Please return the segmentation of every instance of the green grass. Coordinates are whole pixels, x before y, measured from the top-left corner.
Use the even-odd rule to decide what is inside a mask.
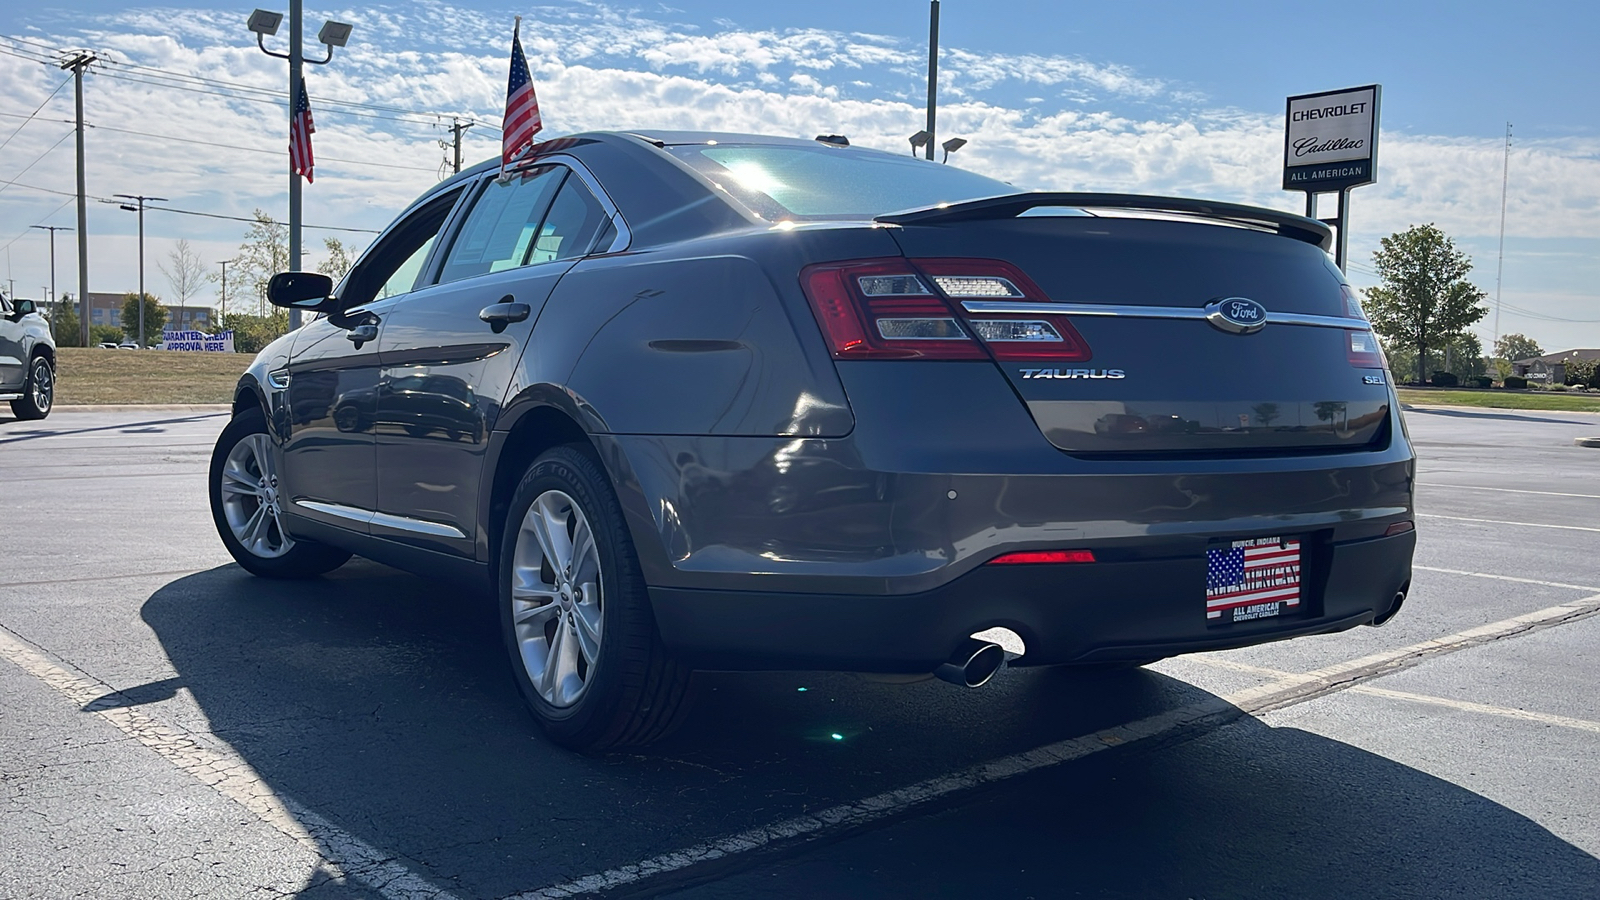
[[[1600,395],[1584,393],[1486,391],[1482,390],[1411,390],[1400,388],[1398,392],[1402,404],[1463,406],[1511,409],[1600,412]]]
[[[195,404],[228,403],[240,376],[253,358],[253,354],[199,353],[158,351],[134,351],[91,348],[58,348],[56,404],[62,406],[93,404]]]

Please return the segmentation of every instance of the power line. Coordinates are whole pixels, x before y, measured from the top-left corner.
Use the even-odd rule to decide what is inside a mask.
[[[33,112],[29,114],[5,140],[0,142],[0,149],[2,149],[31,121],[56,94],[72,80],[69,75],[45,98]]]
[[[179,214],[253,223],[258,219],[234,216],[170,207],[148,206],[146,211],[164,211]],[[36,186],[16,181],[7,181],[0,178],[0,186],[12,186],[60,196],[76,197],[75,193]],[[381,232],[377,230],[348,227],[305,224],[304,228],[320,230],[376,234]],[[121,202],[114,198],[86,195],[90,199],[105,203]]]
[[[86,123],[89,128],[96,130],[107,131],[206,146],[250,152],[282,155],[283,151],[275,149],[236,145],[207,141],[176,135],[154,133]],[[433,168],[390,163],[383,163],[323,156],[320,161],[407,170],[433,172]]]
[[[25,167],[21,171],[17,172],[13,179],[0,186],[0,192],[2,192],[19,178],[47,156],[69,137],[72,137],[75,132],[69,131],[43,152]]]

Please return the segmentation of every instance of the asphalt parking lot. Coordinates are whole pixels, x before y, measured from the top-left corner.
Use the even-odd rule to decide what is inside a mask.
[[[492,608],[454,587],[358,560],[311,583],[255,580],[232,564],[212,529],[205,498],[205,463],[226,414],[205,410],[59,411],[43,422],[0,421],[0,897],[562,897],[590,893],[686,897],[1600,897],[1600,559],[1600,450],[1575,447],[1574,437],[1600,434],[1600,415],[1416,409],[1406,415],[1420,457],[1417,573],[1405,611],[1388,627],[1165,661],[1141,670],[1098,674],[1006,669],[982,690],[795,673],[703,676],[693,718],[668,742],[628,753],[583,757],[547,745],[523,711],[501,655]]]

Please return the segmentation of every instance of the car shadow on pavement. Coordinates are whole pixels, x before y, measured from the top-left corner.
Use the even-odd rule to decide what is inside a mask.
[[[121,687],[102,706],[157,703],[186,688],[220,737],[277,792],[462,896],[503,896],[560,882],[954,772],[978,763],[1216,697],[1191,685],[1147,670],[1086,677],[1056,670],[1006,670],[982,690],[963,691],[937,681],[895,686],[842,674],[776,673],[701,676],[694,711],[676,735],[652,747],[588,757],[546,742],[524,711],[508,672],[491,605],[452,586],[358,560],[319,580],[269,582],[228,565],[178,579],[155,591],[141,609],[178,674],[157,684]],[[1186,750],[1188,776],[1178,777],[1153,754],[1131,747],[1008,782],[962,802],[969,808],[993,803],[990,794],[1019,797],[1017,809],[989,810],[977,824],[954,810],[896,825],[935,829],[921,849],[930,873],[951,868],[950,885],[1008,852],[995,822],[1032,821],[1061,842],[1012,841],[1039,854],[1030,866],[1065,884],[1125,859],[1147,878],[1153,870],[1116,836],[1160,848],[1170,885],[1209,884],[1213,895],[1318,896],[1299,888],[1327,879],[1328,895],[1390,895],[1381,879],[1483,875],[1475,896],[1493,896],[1494,885],[1526,885],[1537,873],[1600,883],[1600,864],[1529,820],[1455,785],[1340,743],[1252,722],[1216,733],[1250,735],[1218,757]],[[831,896],[975,896],[847,881],[806,893]],[[1219,871],[1242,878],[1229,888],[1204,879]],[[321,897],[340,888],[326,883],[309,892]],[[1216,734],[1183,745],[1200,748]]]
[[[33,430],[19,433],[12,432],[14,436],[0,437],[0,445],[51,437],[60,437],[110,431],[126,433],[152,433],[164,431],[159,426],[193,422],[220,416],[227,417],[227,412],[216,412],[119,423],[109,425],[75,428],[58,426],[56,419],[21,421],[0,413],[0,425],[16,425],[31,426]]]

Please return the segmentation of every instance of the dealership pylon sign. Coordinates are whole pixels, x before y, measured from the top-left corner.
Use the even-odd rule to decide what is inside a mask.
[[[1376,182],[1376,171],[1381,85],[1368,86],[1289,97],[1287,103],[1283,188],[1287,190],[1329,192]]]
[[[1306,216],[1316,218],[1316,194],[1333,192],[1339,195],[1338,215],[1333,218],[1319,220],[1337,229],[1335,256],[1339,269],[1344,270],[1347,247],[1348,191],[1354,187],[1375,183],[1381,94],[1380,84],[1287,97],[1283,188],[1306,193]]]

